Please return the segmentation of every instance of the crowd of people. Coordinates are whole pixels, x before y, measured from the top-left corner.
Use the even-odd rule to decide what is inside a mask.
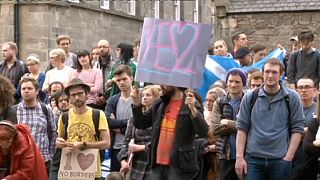
[[[320,110],[317,103],[320,96],[318,92],[320,77],[320,51],[313,47],[314,35],[311,31],[304,31],[289,39],[293,46],[283,60],[271,58],[264,64],[262,69],[256,69],[246,72],[242,67],[249,67],[267,56],[267,48],[260,43],[250,47],[245,33],[239,32],[232,37],[234,48],[229,51],[224,40],[216,40],[208,50],[208,55],[232,57],[241,67],[228,70],[225,79],[219,80],[212,84],[204,100],[195,90],[188,88],[134,81],[137,65],[140,43],[140,38],[133,43],[121,43],[117,45],[113,55],[109,41],[102,39],[90,50],[81,50],[76,53],[71,52],[71,40],[69,36],[63,35],[57,37],[57,47],[49,52],[49,65],[44,73],[39,67],[42,62],[37,54],[29,54],[24,61],[17,58],[18,48],[14,42],[3,42],[2,47],[3,61],[0,66],[0,179],[58,179],[62,151],[65,147],[72,151],[80,151],[88,149],[98,149],[102,152],[98,158],[95,179],[102,179],[101,163],[104,159],[104,150],[109,148],[111,161],[110,168],[111,173],[105,179],[158,180],[194,180],[281,179],[316,179],[319,171],[320,143],[319,122],[318,117]]]

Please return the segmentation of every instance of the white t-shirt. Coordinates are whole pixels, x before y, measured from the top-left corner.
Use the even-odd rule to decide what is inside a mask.
[[[57,81],[63,83],[64,87],[66,87],[70,81],[75,70],[72,68],[68,66],[64,66],[64,68],[59,70],[56,68],[54,68],[50,70],[46,73],[45,81],[44,82],[42,91],[48,89],[49,85],[53,82]]]

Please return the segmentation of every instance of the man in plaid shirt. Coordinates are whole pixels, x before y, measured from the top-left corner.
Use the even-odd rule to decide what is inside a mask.
[[[31,77],[23,77],[20,83],[21,85],[21,93],[23,101],[17,105],[16,110],[17,108],[17,118],[19,124],[25,124],[29,126],[31,133],[43,156],[45,160],[46,164],[47,172],[49,172],[51,160],[54,154],[55,149],[56,145],[55,143],[57,135],[56,131],[56,127],[55,127],[53,114],[51,109],[38,101],[37,98],[39,87],[37,80]]]

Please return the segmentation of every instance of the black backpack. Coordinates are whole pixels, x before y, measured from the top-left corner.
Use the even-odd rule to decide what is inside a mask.
[[[95,138],[98,142],[100,139],[99,123],[100,119],[100,111],[101,110],[92,108],[92,119],[94,123],[95,131]],[[67,112],[63,112],[61,116],[63,124],[64,124],[64,136],[66,139],[68,135],[67,130],[69,117],[69,113]],[[100,155],[100,159],[101,163],[103,162],[105,153],[105,150],[99,150]]]

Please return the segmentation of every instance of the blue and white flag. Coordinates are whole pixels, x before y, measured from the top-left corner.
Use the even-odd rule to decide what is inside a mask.
[[[278,48],[276,49],[270,53],[265,57],[258,62],[251,65],[251,66],[241,68],[245,71],[248,72],[253,69],[262,70],[262,68],[267,61],[271,58],[278,58],[283,64],[283,60],[284,58],[286,53],[285,49],[282,50]]]
[[[229,57],[225,56],[208,55],[206,59],[202,87],[196,91],[201,95],[201,96],[203,100],[205,100],[206,94],[212,84],[218,80],[226,80],[226,77],[228,70],[234,68],[239,67],[239,64],[234,60],[232,56]]]

